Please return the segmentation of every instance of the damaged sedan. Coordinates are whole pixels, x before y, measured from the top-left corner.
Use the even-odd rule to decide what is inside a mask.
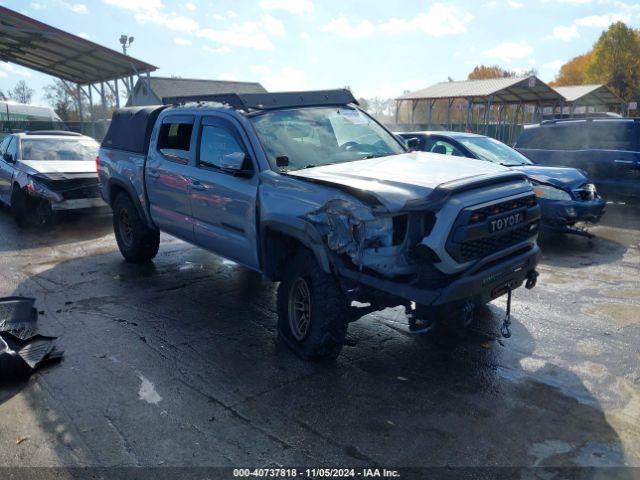
[[[77,133],[65,131],[35,131],[11,134],[5,137],[0,146],[0,201],[9,206],[12,214],[18,224],[23,226],[45,223],[57,212],[91,210],[107,207],[100,197],[95,161],[99,145],[95,140]]]
[[[452,161],[440,155],[408,151],[403,142],[359,108],[349,90],[164,98],[165,105],[126,108],[116,111],[100,150],[98,166],[102,197],[113,209],[113,226],[118,246],[126,261],[139,263],[151,260],[158,252],[160,230],[259,272],[280,285],[277,292],[278,333],[294,352],[306,360],[335,358],[341,352],[349,323],[372,311],[404,305],[410,327],[418,329],[418,312],[432,314],[445,322],[454,322],[457,314],[511,292],[523,284],[532,289],[536,282],[539,251],[536,240],[541,208],[524,174],[487,162]],[[502,333],[508,336],[508,311]]]
[[[538,165],[514,149],[499,141],[492,138],[471,133],[455,132],[425,132],[399,133],[405,139],[415,139],[418,150],[458,157],[465,157],[494,163],[523,172],[532,184],[542,211],[541,230],[550,232],[582,235],[590,238],[594,236],[586,230],[589,225],[598,223],[605,212],[606,202],[598,193],[595,186],[584,171],[573,168]]]

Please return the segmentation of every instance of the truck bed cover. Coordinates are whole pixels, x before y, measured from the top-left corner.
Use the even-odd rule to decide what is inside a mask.
[[[116,110],[113,114],[110,126],[102,143],[102,147],[113,149],[122,150],[140,154],[146,154],[147,152],[151,134],[157,118],[160,113],[167,106],[159,105],[154,106],[134,107],[127,107]]]

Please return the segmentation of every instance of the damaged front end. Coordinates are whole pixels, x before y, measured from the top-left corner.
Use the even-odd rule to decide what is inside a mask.
[[[430,212],[390,214],[374,214],[370,209],[343,199],[335,199],[329,201],[321,208],[306,215],[306,219],[315,225],[319,232],[326,238],[327,246],[331,251],[339,255],[346,255],[358,270],[368,269],[384,277],[391,278],[417,274],[417,265],[414,259],[421,239],[430,232],[436,216]]]
[[[96,175],[76,174],[38,174],[30,175],[23,173],[16,179],[31,200],[32,208],[42,215],[48,215],[56,211],[92,208],[106,206],[99,194],[99,183]]]

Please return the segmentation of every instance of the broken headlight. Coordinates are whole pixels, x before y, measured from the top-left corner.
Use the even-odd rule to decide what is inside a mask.
[[[54,192],[42,184],[33,179],[34,178],[29,178],[25,188],[28,194],[32,196],[41,197],[54,201],[62,201],[63,197],[58,193]]]
[[[533,191],[537,197],[546,199],[551,200],[555,200],[568,201],[572,200],[570,194],[560,189],[547,185],[538,184],[533,186]]]

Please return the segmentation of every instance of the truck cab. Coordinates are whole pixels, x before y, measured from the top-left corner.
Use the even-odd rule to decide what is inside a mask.
[[[359,108],[349,90],[233,95],[166,99],[163,106],[122,109],[116,113],[100,150],[98,169],[102,195],[114,210],[114,229],[120,250],[129,262],[150,261],[157,252],[161,230],[261,273],[279,284],[277,301],[279,334],[297,354],[306,359],[336,358],[343,344],[348,323],[371,311],[402,304],[410,312],[413,304],[445,311],[485,303],[524,284],[534,285],[539,252],[535,240],[541,211],[523,174],[484,162],[453,161],[434,154],[408,151],[402,141]],[[353,301],[368,307],[354,307]]]

